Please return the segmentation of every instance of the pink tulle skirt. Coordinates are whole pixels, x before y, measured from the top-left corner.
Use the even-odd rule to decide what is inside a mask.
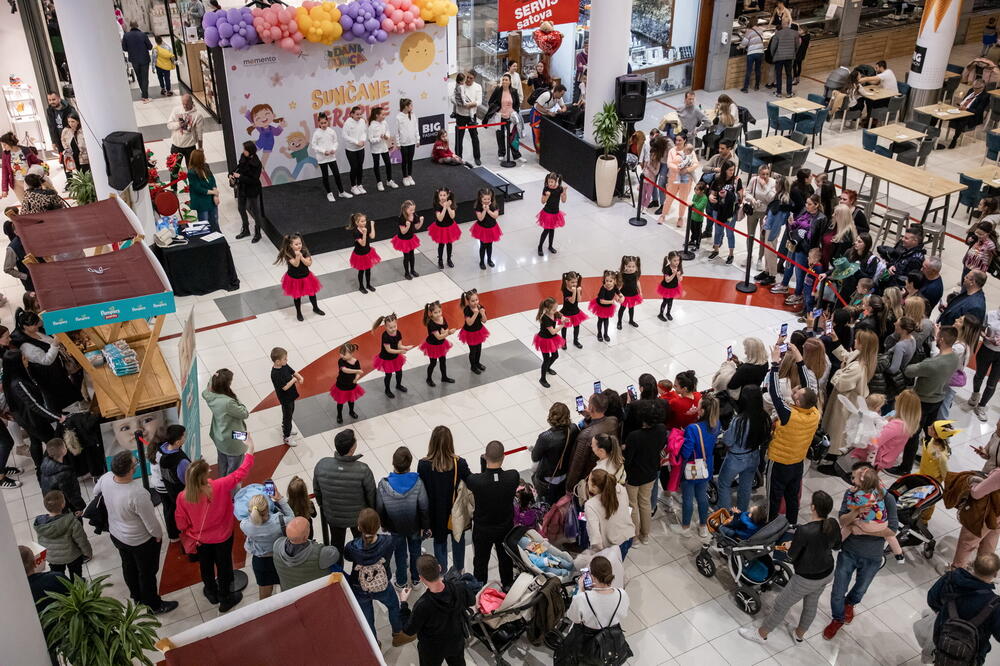
[[[610,318],[614,316],[616,309],[614,305],[602,305],[598,303],[597,299],[592,299],[588,305],[588,309],[599,318]]]
[[[585,312],[581,311],[579,313],[569,316],[563,316],[563,324],[567,327],[573,327],[578,326],[588,319],[590,318]]]
[[[446,227],[442,227],[436,224],[432,224],[428,230],[428,234],[435,243],[442,244],[454,243],[460,239],[461,235],[461,231],[457,223]]]
[[[285,294],[294,299],[312,296],[316,294],[321,290],[322,286],[320,282],[316,276],[310,272],[305,278],[293,278],[286,273],[283,277],[281,283],[282,288]]]
[[[448,340],[444,340],[441,344],[435,345],[431,345],[425,341],[419,345],[419,348],[428,358],[433,359],[445,357],[452,346]]]
[[[562,337],[558,335],[551,338],[543,338],[540,334],[536,334],[533,339],[533,345],[538,352],[547,353],[553,353],[561,350],[564,343],[564,341]]]
[[[459,330],[458,335],[458,339],[463,343],[470,346],[479,345],[483,344],[488,338],[490,334],[488,330],[483,326],[479,331],[466,331],[464,328]]]
[[[662,298],[666,299],[681,298],[683,295],[683,290],[681,287],[667,288],[661,285],[657,285],[657,294]]]
[[[356,386],[350,390],[343,390],[338,388],[334,385],[329,392],[334,401],[338,404],[342,404],[350,402],[355,402],[365,394],[365,390],[360,386]]]
[[[349,260],[349,264],[353,269],[361,271],[370,269],[381,262],[381,258],[377,253],[375,249],[371,248],[367,254],[362,254],[352,253]]]
[[[420,246],[420,239],[415,235],[409,239],[401,239],[397,236],[393,236],[390,242],[393,248],[400,252],[405,253],[412,252]]]
[[[554,229],[565,226],[565,214],[561,211],[554,214],[546,212],[543,210],[537,214],[537,223],[544,229]]]
[[[470,235],[477,240],[484,243],[491,243],[499,241],[503,235],[499,225],[495,225],[492,227],[483,227],[477,223],[472,226],[470,231]]]
[[[394,373],[401,370],[405,364],[406,360],[406,356],[403,354],[399,354],[395,360],[386,360],[377,355],[373,358],[372,365],[375,370],[389,374]]]
[[[620,306],[626,308],[631,307],[635,307],[643,302],[643,298],[640,294],[635,296],[625,296]]]

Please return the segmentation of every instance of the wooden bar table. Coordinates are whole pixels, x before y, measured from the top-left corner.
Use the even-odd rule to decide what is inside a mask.
[[[899,96],[899,92],[892,92],[881,86],[873,86],[864,86],[860,87],[859,91],[862,96],[872,101],[877,101],[894,97]]]
[[[938,103],[915,108],[914,110],[931,116],[942,123],[948,123],[949,130],[951,121],[962,118],[974,115],[951,104]],[[936,146],[940,149],[944,148],[943,141]],[[942,136],[942,140],[946,137]]]
[[[780,135],[774,135],[766,137],[750,140],[747,143],[770,155],[777,156],[801,150],[808,147],[785,137]]]
[[[804,98],[798,97],[786,98],[773,102],[776,106],[791,113],[808,113],[813,112],[819,109],[825,108],[823,105],[812,102]]]
[[[992,190],[1000,190],[1000,166],[993,164],[965,170],[959,173],[970,178],[978,179],[982,181],[982,187]]]

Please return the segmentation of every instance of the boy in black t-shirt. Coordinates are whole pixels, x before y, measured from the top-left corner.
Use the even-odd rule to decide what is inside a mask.
[[[292,418],[294,410],[294,402],[300,396],[295,385],[304,381],[302,375],[293,370],[287,363],[287,352],[284,348],[274,347],[270,354],[273,365],[271,372],[271,378],[273,386],[281,407],[282,417],[282,432],[284,444],[291,446],[297,445],[291,437],[295,433],[292,429]]]

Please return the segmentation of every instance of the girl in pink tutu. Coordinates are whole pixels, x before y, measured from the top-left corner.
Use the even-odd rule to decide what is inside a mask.
[[[597,331],[597,340],[604,342],[610,342],[608,331],[610,318],[615,314],[615,305],[623,300],[621,293],[621,279],[618,272],[611,270],[605,270],[603,274],[602,285],[596,297],[589,302],[588,309],[598,318]]]
[[[465,321],[458,335],[459,340],[469,346],[469,359],[472,372],[478,375],[487,368],[481,364],[482,345],[489,336],[489,332],[484,325],[487,320],[486,310],[480,303],[478,293],[475,288],[462,294],[460,302],[462,307]]]
[[[641,273],[641,264],[639,256],[622,256],[619,273],[621,277],[621,290],[622,300],[618,312],[617,330],[622,330],[624,313],[627,307],[629,316],[629,324],[634,327],[639,327],[634,318],[634,312],[635,306],[642,303],[643,299],[640,281]]]
[[[381,262],[381,258],[371,244],[376,235],[374,219],[370,223],[364,213],[356,212],[351,215],[350,222],[347,228],[351,232],[354,239],[354,248],[349,260],[351,267],[358,271],[358,277],[359,289],[362,294],[366,294],[370,291],[375,292],[375,288],[371,283],[371,268]]]
[[[423,313],[423,320],[428,332],[427,338],[420,346],[421,351],[430,359],[426,381],[429,386],[437,386],[431,377],[435,368],[440,363],[441,381],[445,383],[454,383],[453,379],[447,376],[446,355],[453,345],[446,338],[455,333],[455,329],[448,328],[439,300],[425,305]]]
[[[388,315],[379,317],[375,322],[372,329],[373,335],[382,325],[386,329],[382,332],[380,350],[373,360],[373,368],[384,373],[385,395],[390,398],[395,398],[395,394],[391,391],[390,386],[393,374],[395,375],[396,389],[404,394],[408,390],[401,384],[402,370],[406,360],[405,353],[414,346],[402,344],[402,335],[398,328],[397,314],[393,313]]]
[[[537,250],[539,256],[543,256],[543,246],[547,237],[549,252],[554,254],[558,251],[553,247],[554,235],[554,229],[565,226],[565,214],[559,210],[560,202],[565,203],[567,199],[567,191],[560,174],[551,171],[546,177],[545,185],[541,197],[542,209],[537,216],[538,224],[543,228]]]
[[[420,241],[415,232],[423,227],[424,219],[422,215],[416,220],[415,205],[411,200],[406,200],[402,204],[396,233],[391,240],[391,246],[403,254],[404,277],[408,280],[419,276],[414,267],[415,257],[415,249],[420,246]]]
[[[662,299],[658,318],[662,321],[672,320],[671,312],[673,299],[683,297],[683,291],[681,285],[683,278],[682,260],[679,251],[670,251],[664,259],[662,270],[663,278],[657,288],[657,293]]]
[[[502,232],[498,224],[497,219],[500,214],[496,205],[493,190],[489,188],[483,188],[478,191],[475,212],[477,220],[470,232],[471,236],[480,241],[479,255],[480,259],[480,268],[485,270],[487,265],[494,268],[495,264],[492,260],[493,243],[499,241],[502,236]]]
[[[542,359],[541,374],[539,382],[544,388],[551,388],[546,378],[549,374],[554,375],[558,374],[551,368],[558,357],[558,353],[563,343],[559,331],[562,326],[557,309],[557,303],[555,299],[550,297],[542,301],[539,306],[536,319],[539,323],[539,332],[534,336],[533,343],[535,349],[542,353]]]
[[[363,372],[360,363],[354,355],[358,348],[354,343],[346,343],[339,348],[338,373],[335,383],[328,392],[337,404],[337,416],[336,420],[338,424],[343,424],[343,405],[347,403],[350,416],[355,419],[359,418],[354,409],[355,402],[366,393],[364,389],[357,384]]]
[[[578,339],[581,323],[589,318],[585,312],[581,311],[579,306],[582,300],[582,282],[581,277],[578,273],[570,271],[562,275],[561,293],[563,304],[560,312],[563,326],[561,333],[563,338],[562,350],[567,348],[567,330],[572,326],[573,332],[574,346],[579,349],[584,348]]]
[[[312,306],[314,313],[321,316],[326,314],[318,306],[316,295],[322,287],[315,275],[311,273],[310,268],[313,260],[300,235],[295,233],[283,237],[276,260],[275,265],[286,262],[287,270],[281,281],[281,285],[285,294],[293,299],[298,321],[304,320],[301,310],[301,298],[307,296]]]
[[[445,249],[447,249],[447,264],[450,268],[454,267],[452,260],[453,243],[461,238],[461,232],[456,222],[454,195],[452,191],[446,188],[438,188],[434,196],[434,203],[435,219],[428,230],[428,234],[434,242],[438,244],[438,265],[442,270],[444,266],[443,258]]]

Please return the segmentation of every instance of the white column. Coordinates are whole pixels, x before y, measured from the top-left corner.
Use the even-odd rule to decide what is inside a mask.
[[[104,199],[118,191],[109,186],[102,148],[103,138],[115,131],[138,131],[118,28],[114,18],[113,0],[56,0],[56,9],[60,25],[73,26],[73,30],[64,30],[63,39],[79,112],[81,117],[98,199]],[[132,207],[142,222],[147,237],[151,238],[155,230],[153,213],[147,187],[138,192],[131,192]]]
[[[20,558],[8,508],[6,502],[0,502],[0,571],[5,572],[0,578],[0,596],[4,601],[4,621],[0,623],[0,644],[15,663],[46,665],[50,662],[44,637]]]
[[[935,102],[943,85],[946,69],[958,26],[961,6],[959,2],[940,3],[929,3],[926,10],[930,15],[925,14],[918,34],[907,81],[911,87],[910,100],[911,108]]]
[[[587,80],[584,135],[585,140],[593,142],[593,116],[600,111],[605,103],[614,101],[615,78],[628,72],[628,55],[631,42],[631,30],[632,0],[593,0],[591,4],[588,55],[588,76]]]

